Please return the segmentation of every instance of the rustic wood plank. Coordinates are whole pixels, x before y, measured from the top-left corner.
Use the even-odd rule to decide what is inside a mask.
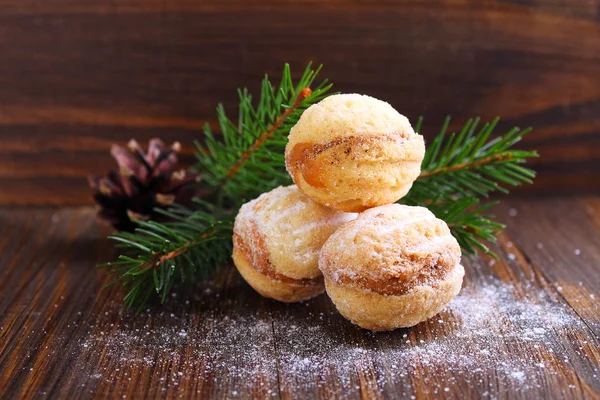
[[[600,291],[597,272],[587,261],[597,261],[596,239],[600,229],[586,207],[597,211],[598,198],[577,199],[511,200],[497,212],[510,225],[494,249],[502,259],[479,258],[465,263],[467,275],[463,293],[439,316],[415,327],[388,333],[372,333],[359,329],[342,318],[325,295],[301,304],[282,304],[262,298],[246,285],[231,266],[224,267],[212,280],[184,295],[170,299],[165,306],[151,305],[139,315],[121,310],[118,289],[100,290],[105,278],[93,265],[111,258],[111,247],[103,238],[108,232],[96,224],[93,209],[54,209],[0,208],[0,394],[2,398],[24,397],[97,398],[116,397],[177,398],[181,396],[204,398],[428,398],[595,398],[599,396],[600,339],[593,323],[599,308],[593,303],[586,314],[566,290],[559,291],[557,282],[577,282],[579,274],[588,274],[583,286],[590,294]],[[555,257],[554,264],[545,263],[535,251],[538,231],[553,231],[546,234],[549,250],[544,257]],[[577,242],[582,252],[578,256],[571,252],[570,239]],[[563,216],[554,212],[560,204]],[[569,272],[560,267],[573,266]]]
[[[12,249],[9,269],[17,271],[1,281],[5,295],[0,303],[0,371],[0,392],[27,397],[121,396],[134,397],[144,392],[149,396],[176,398],[183,392],[201,397],[224,398],[236,391],[242,397],[265,398],[278,390],[271,336],[273,331],[264,299],[255,301],[252,313],[244,313],[246,296],[255,294],[250,290],[232,294],[231,285],[240,281],[230,268],[211,282],[218,290],[207,287],[191,302],[143,314],[123,313],[117,300],[121,295],[114,290],[99,290],[103,280],[94,266],[101,258],[105,259],[109,243],[97,240],[107,232],[96,225],[92,209],[84,209],[79,211],[43,212],[16,211],[16,219],[31,226],[26,233],[29,237],[22,247]],[[230,368],[241,365],[254,371],[249,381],[240,381],[234,377],[220,379]],[[254,359],[248,359],[243,350],[248,346],[255,346]],[[41,258],[38,269],[32,259]],[[248,319],[240,323],[237,319],[241,315]],[[150,338],[144,334],[155,328]],[[48,246],[47,237],[53,238]],[[220,296],[229,293],[225,299]]]
[[[390,397],[394,396],[428,398],[444,395],[451,398],[511,397],[548,398],[577,398],[583,396],[598,396],[597,366],[599,361],[598,342],[581,321],[576,329],[557,332],[557,336],[543,335],[544,346],[539,345],[542,337],[521,339],[520,334],[533,334],[529,330],[554,329],[549,327],[501,328],[502,322],[516,315],[510,315],[511,307],[501,303],[498,312],[490,309],[489,324],[483,322],[480,315],[474,318],[476,323],[460,320],[470,312],[458,307],[477,306],[470,301],[462,301],[439,316],[412,329],[380,334],[370,334],[349,324],[333,312],[332,306],[327,304],[322,308],[321,303],[328,300],[321,298],[312,302],[309,308],[298,306],[285,307],[286,318],[280,318],[277,344],[283,397],[291,398],[295,392],[307,396],[317,391],[326,398],[345,396],[351,398],[361,395],[365,398]],[[499,285],[497,276],[503,276],[511,268],[506,261],[492,267],[487,264],[467,264],[468,276],[467,290],[490,289],[493,301],[504,301],[503,294],[499,294],[496,288],[511,288],[517,297],[527,298],[545,307],[551,307],[560,299],[547,284],[522,278],[507,281],[508,286]],[[576,315],[563,304],[558,308],[577,320]],[[518,311],[524,313],[529,302],[517,303]],[[582,353],[573,343],[585,343],[587,353]],[[524,266],[518,264],[513,266],[522,275]],[[309,338],[299,336],[301,331],[309,332]],[[479,360],[473,354],[479,351],[483,360]],[[554,299],[539,297],[543,294]],[[312,307],[322,310],[318,314]],[[332,377],[331,370],[337,371]]]
[[[507,236],[514,247],[513,253],[519,252],[543,274],[560,294],[578,314],[584,318],[596,335],[600,335],[600,309],[597,305],[597,299],[600,294],[600,231],[598,223],[598,216],[600,212],[598,197],[572,199],[568,198],[560,198],[540,199],[535,202],[520,200],[511,200],[498,209],[500,217],[508,222]]]
[[[216,103],[221,102],[235,115],[237,87],[246,86],[255,91],[264,72],[277,77],[284,62],[290,62],[297,74],[309,59],[325,65],[324,75],[334,80],[338,91],[367,93],[388,101],[411,119],[425,114],[425,131],[430,139],[446,114],[456,116],[457,122],[478,114],[487,119],[500,115],[505,119],[502,129],[512,125],[536,127],[536,131],[524,142],[526,148],[539,148],[543,157],[535,164],[540,173],[532,192],[597,191],[600,147],[600,82],[597,78],[600,49],[600,8],[595,1],[579,0],[468,1],[438,0],[414,2],[330,0],[305,2],[239,1],[142,0],[138,1],[0,0],[0,53],[4,56],[0,68],[0,187],[0,204],[90,204],[85,181],[86,171],[101,173],[113,166],[108,151],[109,143],[136,137],[143,141],[155,135],[191,144],[204,120],[214,124]]]

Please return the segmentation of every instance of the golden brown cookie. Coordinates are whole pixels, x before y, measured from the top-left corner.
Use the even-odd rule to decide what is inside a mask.
[[[308,299],[324,291],[323,279],[318,267],[318,256],[323,243],[342,224],[356,217],[356,214],[349,214],[327,208],[313,201],[293,186],[280,187],[262,195],[242,206],[235,220],[233,238],[233,260],[239,272],[250,285],[263,296],[286,302],[294,302]]]
[[[327,292],[341,314],[355,324],[369,330],[391,330],[396,328],[412,326],[433,316],[441,311],[460,290],[465,270],[460,264],[461,249],[445,222],[437,218],[426,208],[391,204],[370,209],[361,214],[354,220],[340,227],[324,244],[319,259],[319,267],[324,275]]]
[[[348,212],[359,212],[372,207],[395,202],[406,194],[419,174],[425,150],[423,137],[415,133],[408,120],[387,103],[368,96],[356,94],[341,94],[331,96],[308,108],[291,130],[286,150],[286,167],[299,189],[315,201],[332,208]]]

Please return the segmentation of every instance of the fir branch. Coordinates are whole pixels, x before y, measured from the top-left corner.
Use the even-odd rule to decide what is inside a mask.
[[[224,207],[237,208],[246,201],[277,186],[290,184],[291,180],[284,167],[284,151],[289,131],[296,123],[306,108],[324,98],[332,85],[325,81],[311,89],[313,83],[321,67],[312,70],[310,63],[296,84],[293,83],[289,66],[286,63],[278,89],[274,88],[266,76],[262,82],[260,99],[254,105],[252,97],[246,89],[238,91],[240,102],[237,122],[230,121],[221,105],[217,111],[223,141],[215,137],[208,126],[205,127],[205,140],[204,147],[197,142],[197,170],[201,172],[206,186],[215,191],[214,200]]]
[[[294,86],[289,65],[285,65],[278,89],[274,88],[266,76],[262,83],[261,94],[255,106],[247,90],[239,90],[240,102],[237,122],[230,120],[221,105],[216,109],[222,135],[222,141],[213,134],[207,125],[204,130],[205,138],[203,146],[198,143],[197,164],[196,169],[202,174],[204,189],[213,195],[204,200],[197,200],[193,210],[176,205],[168,211],[156,210],[173,221],[168,223],[141,222],[135,233],[120,232],[111,237],[124,252],[117,261],[103,265],[109,273],[118,276],[109,285],[120,283],[127,291],[124,301],[126,307],[141,307],[156,293],[163,303],[174,285],[198,281],[203,279],[226,262],[231,256],[233,221],[240,205],[248,199],[277,186],[291,183],[285,170],[283,155],[289,131],[299,118],[304,109],[324,98],[331,87],[326,81],[310,89],[320,69],[312,70],[309,65]]]
[[[494,216],[486,213],[488,208],[495,202],[480,205],[480,201],[494,192],[508,193],[507,186],[516,186],[526,183],[531,183],[535,175],[534,171],[521,165],[530,158],[538,156],[537,152],[512,149],[531,129],[521,130],[515,127],[505,134],[490,139],[499,119],[486,123],[478,130],[479,118],[469,119],[457,133],[446,134],[451,119],[447,116],[439,133],[428,147],[422,166],[422,171],[407,196],[399,201],[404,204],[425,206],[447,223],[465,253],[473,255],[478,249],[490,255],[495,256],[483,242],[494,242],[498,233],[504,226],[494,220]],[[422,125],[422,118],[416,124],[417,133]]]
[[[243,153],[239,161],[228,170],[226,174],[227,178],[232,178],[238,171],[248,160],[252,154],[256,153],[267,139],[279,128],[292,113],[298,109],[302,102],[304,100],[312,94],[312,89],[306,87],[301,90],[292,106],[284,111],[282,115],[262,134],[259,137],[248,150]]]
[[[231,252],[231,239],[233,224],[231,213],[225,213],[208,203],[198,202],[198,208],[193,211],[177,205],[169,211],[160,211],[174,222],[167,223],[149,222],[140,222],[139,227],[134,234],[125,232],[118,233],[109,238],[117,242],[117,246],[127,250],[127,254],[121,255],[116,262],[104,264],[109,273],[119,276],[108,285],[119,283],[128,291],[124,299],[125,305],[129,308],[136,306],[143,306],[155,292],[163,303],[174,284],[196,282],[203,279],[229,259]]]
[[[105,265],[109,273],[118,276],[111,284],[120,283],[128,290],[124,300],[126,307],[143,306],[155,293],[163,303],[174,285],[202,280],[231,258],[233,220],[241,204],[280,185],[292,183],[285,170],[284,149],[289,131],[306,108],[324,98],[331,87],[327,82],[310,89],[318,71],[308,67],[296,84],[292,83],[290,70],[286,64],[277,90],[266,77],[262,83],[260,96],[255,104],[247,90],[239,90],[240,103],[237,122],[228,118],[222,106],[216,108],[222,137],[217,138],[207,125],[204,130],[204,145],[197,144],[197,169],[202,175],[202,185],[210,195],[203,200],[197,200],[194,210],[178,206],[162,212],[172,223],[140,222],[136,233],[116,233],[112,238],[124,252],[117,261]],[[405,204],[426,206],[438,217],[445,220],[465,253],[474,255],[478,249],[493,255],[484,243],[493,241],[502,227],[487,210],[493,203],[480,204],[482,200],[494,192],[507,192],[509,187],[531,182],[536,173],[521,165],[530,158],[538,156],[536,152],[517,150],[511,148],[531,130],[514,128],[505,134],[492,138],[497,119],[478,128],[480,119],[469,120],[458,133],[446,134],[451,120],[447,117],[439,134],[428,147],[422,166],[422,172],[407,196],[399,201]],[[421,118],[414,129],[419,132],[422,123]]]
[[[494,129],[499,121],[499,117],[485,124],[478,130],[479,118],[470,119],[466,122],[458,133],[447,134],[447,129],[451,119],[447,116],[440,132],[428,147],[422,166],[422,172],[409,195],[419,195],[419,189],[425,187],[439,190],[448,189],[451,185],[451,191],[465,195],[472,195],[478,197],[486,197],[492,192],[498,191],[508,193],[506,186],[516,186],[526,183],[531,183],[535,175],[534,171],[519,165],[526,162],[530,158],[539,156],[535,151],[525,151],[512,149],[532,128],[522,130],[516,127],[511,129],[505,134],[490,140]],[[419,129],[422,123],[417,123]]]

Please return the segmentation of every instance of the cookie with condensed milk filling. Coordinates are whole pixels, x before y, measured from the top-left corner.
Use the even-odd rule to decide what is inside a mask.
[[[343,225],[326,241],[320,253],[319,266],[324,276],[327,293],[341,314],[355,324],[369,330],[390,330],[402,327],[410,327],[437,314],[459,293],[463,280],[464,270],[460,263],[461,255],[460,247],[445,222],[437,218],[426,208],[392,204],[370,209],[362,213],[354,220]]]
[[[290,132],[285,154],[287,170],[300,190],[318,203],[346,212],[360,212],[372,207],[392,203],[406,195],[419,175],[425,149],[423,137],[415,133],[408,119],[396,111],[390,104],[366,95],[354,94],[332,95],[308,108]]]
[[[355,218],[356,214],[345,213],[322,206],[309,198],[293,186],[279,187],[243,205],[235,219],[233,237],[233,261],[243,278],[258,292],[266,297],[285,302],[297,302],[316,296],[324,291],[323,279],[318,267],[318,256],[323,243],[340,225]]]

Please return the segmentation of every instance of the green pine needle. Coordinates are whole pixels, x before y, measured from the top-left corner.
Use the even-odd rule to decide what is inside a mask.
[[[306,108],[324,98],[332,86],[325,80],[310,90],[321,67],[312,70],[310,63],[295,84],[289,67],[286,63],[279,86],[274,87],[267,77],[263,78],[260,97],[255,101],[246,89],[238,91],[240,103],[237,122],[228,118],[222,105],[217,106],[217,114],[221,132],[219,137],[213,134],[208,126],[205,127],[203,144],[196,143],[198,163],[195,169],[202,174],[202,186],[209,195],[203,200],[197,200],[193,211],[177,205],[168,211],[156,210],[172,221],[167,223],[141,222],[134,234],[122,232],[109,237],[124,251],[117,261],[103,265],[108,273],[117,276],[109,285],[120,283],[127,292],[124,299],[126,308],[138,307],[138,311],[154,295],[164,302],[174,285],[201,281],[231,258],[233,222],[238,209],[245,202],[280,185],[288,185],[292,182],[284,168],[284,151],[289,131]]]
[[[124,299],[126,308],[137,307],[139,311],[151,297],[156,297],[163,303],[174,286],[202,281],[231,258],[233,222],[239,208],[243,203],[278,186],[291,184],[291,180],[285,170],[284,150],[289,132],[305,109],[328,95],[332,85],[325,81],[310,90],[320,69],[308,67],[294,84],[289,66],[285,65],[279,85],[275,88],[266,76],[263,81],[260,95],[255,101],[246,89],[238,91],[240,104],[236,121],[230,120],[221,104],[216,110],[221,133],[217,138],[206,125],[202,144],[197,142],[197,164],[194,168],[203,175],[201,185],[207,195],[190,209],[178,205],[162,212],[171,222],[141,222],[135,233],[118,233],[110,237],[123,252],[117,260],[103,265],[116,278],[107,285],[121,284],[127,292]],[[422,172],[407,196],[399,201],[404,204],[425,206],[447,223],[465,254],[476,254],[477,250],[495,256],[484,243],[493,242],[502,227],[487,210],[494,202],[480,203],[493,192],[507,193],[509,187],[532,182],[536,172],[523,166],[527,159],[538,156],[536,152],[517,150],[511,148],[531,130],[514,128],[505,134],[497,136],[493,134],[498,118],[481,126],[478,119],[468,120],[457,133],[447,133],[451,118],[446,118],[438,135],[429,145],[422,166]],[[420,131],[423,122],[419,118],[414,129]]]
[[[480,204],[481,199],[485,199],[493,192],[508,193],[508,187],[531,183],[535,175],[534,171],[521,165],[531,158],[538,157],[537,152],[511,149],[532,129],[521,130],[515,127],[505,134],[491,138],[499,118],[480,126],[479,118],[469,119],[457,133],[446,133],[451,120],[447,116],[439,133],[427,148],[420,177],[414,183],[408,195],[399,201],[404,204],[427,206],[437,217],[446,221],[465,254],[474,255],[479,250],[496,257],[484,243],[494,241],[498,233],[504,226],[494,221],[494,216],[486,213],[488,208],[495,203]],[[416,132],[420,131],[422,124],[422,118],[416,123]]]
[[[198,164],[196,169],[202,173],[204,184],[216,192],[215,199],[220,206],[237,208],[247,201],[278,186],[291,184],[291,179],[285,170],[284,148],[287,142],[287,135],[307,107],[323,99],[332,86],[326,81],[322,82],[310,91],[305,90],[311,87],[321,67],[312,70],[310,63],[295,85],[292,80],[289,65],[285,64],[279,88],[274,88],[267,77],[262,80],[261,95],[255,106],[252,102],[252,97],[245,88],[238,91],[240,106],[237,124],[230,120],[221,105],[217,110],[222,140],[211,133],[209,126],[205,127],[205,137],[204,146],[196,142]]]
[[[139,223],[139,227],[134,234],[122,232],[109,237],[126,248],[128,255],[121,255],[116,262],[102,264],[110,273],[119,277],[108,284],[120,283],[128,292],[123,300],[127,308],[143,306],[154,293],[164,302],[175,283],[192,283],[206,278],[217,268],[229,259],[231,252],[231,238],[233,227],[231,212],[225,213],[205,203],[199,202],[194,212],[177,205],[170,211],[161,211],[174,222],[160,223],[152,221]]]

